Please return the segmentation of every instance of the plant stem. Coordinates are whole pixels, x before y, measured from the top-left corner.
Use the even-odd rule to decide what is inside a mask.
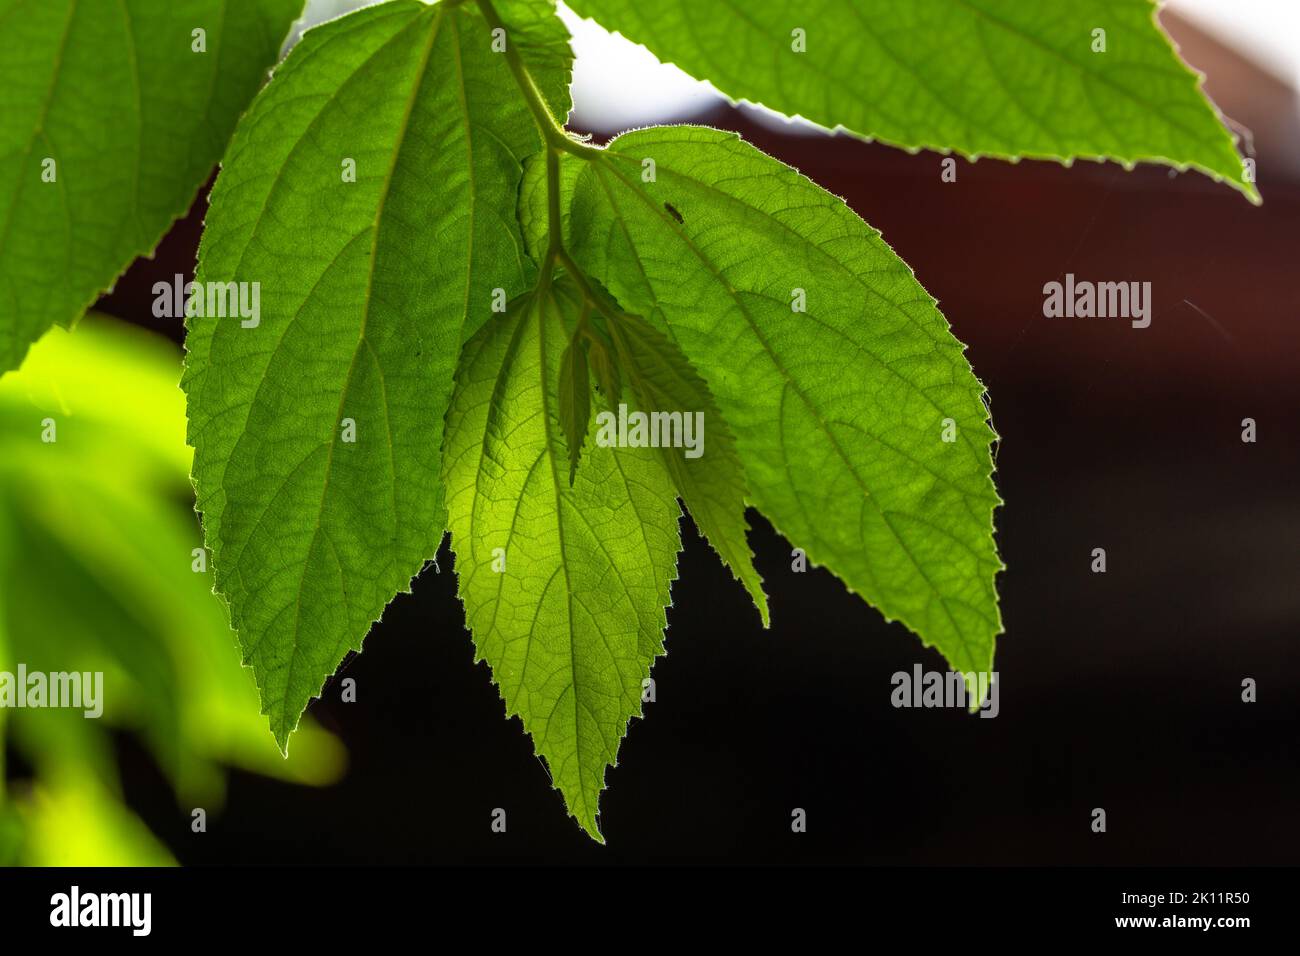
[[[560,202],[559,155],[555,150],[546,149],[547,181],[548,235],[549,239],[546,259],[552,260],[564,254],[563,245],[563,225]]]
[[[547,189],[548,244],[539,276],[537,289],[544,292],[551,284],[555,264],[560,264],[579,289],[588,308],[593,308],[611,322],[616,321],[616,317],[591,287],[581,269],[564,248],[559,165],[561,153],[568,153],[589,161],[600,154],[600,150],[574,140],[552,115],[535,81],[512,43],[507,39],[504,54],[511,73],[528,107],[542,140],[546,163]],[[491,28],[502,30],[508,37],[508,30],[490,0],[475,0],[479,9]]]
[[[555,120],[545,102],[531,74],[519,56],[512,42],[507,39],[504,53],[510,70],[532,114],[548,152],[556,150],[580,155],[596,151],[592,148],[574,140]],[[477,0],[478,7],[491,27],[503,31],[508,35],[508,30],[493,6],[491,0]]]

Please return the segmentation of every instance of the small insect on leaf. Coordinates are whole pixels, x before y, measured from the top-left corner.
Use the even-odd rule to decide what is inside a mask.
[[[665,202],[664,207],[673,217],[679,224],[683,224],[684,220],[682,215],[671,203]]]

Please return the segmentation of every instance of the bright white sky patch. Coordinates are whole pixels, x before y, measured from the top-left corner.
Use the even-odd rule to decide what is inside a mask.
[[[1226,44],[1259,63],[1300,90],[1300,0],[1168,0],[1168,8],[1192,21]]]
[[[573,47],[576,55],[573,88],[577,124],[601,131],[621,131],[630,127],[691,118],[717,104],[722,98],[712,85],[695,80],[674,66],[663,64],[646,49],[606,30],[592,21],[581,19],[566,7],[561,7],[561,16],[573,35]]]

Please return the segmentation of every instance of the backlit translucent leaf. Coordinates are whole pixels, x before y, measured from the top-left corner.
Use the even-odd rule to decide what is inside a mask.
[[[567,450],[556,404],[560,358],[578,315],[569,298],[546,291],[516,301],[507,315],[490,323],[467,345],[448,422],[444,468],[451,533],[461,596],[480,659],[488,661],[510,715],[519,715],[571,813],[588,833],[598,839],[598,798],[630,718],[640,715],[643,686],[655,657],[662,653],[670,584],[675,576],[679,512],[671,483],[653,449],[602,447],[591,442],[571,486],[568,479]]]
[[[0,373],[18,366],[31,343],[54,323],[69,325],[141,254],[151,251],[173,220],[184,213],[224,149],[237,120],[276,59],[291,22],[302,9],[300,0],[0,0]],[[194,52],[196,30],[202,30],[206,52]]]
[[[302,711],[350,648],[356,648],[390,599],[434,556],[445,527],[438,452],[460,344],[491,315],[495,288],[510,297],[527,287],[534,271],[520,240],[514,212],[522,159],[540,146],[538,135],[487,24],[474,6],[396,0],[330,22],[305,34],[240,124],[213,194],[200,256],[199,282],[260,283],[260,321],[247,327],[240,317],[190,317],[186,380],[198,500],[218,579],[277,740],[284,746]],[[537,14],[511,29],[509,38],[554,97],[567,84],[568,36],[548,5],[518,1],[506,9]]]
[[[803,4],[779,0],[703,4],[697,0],[572,0],[574,10],[626,35],[700,79],[711,80],[726,94],[896,146],[956,151],[971,156],[1116,159],[1123,162],[1152,161],[1198,169],[1258,200],[1255,185],[1245,180],[1234,137],[1156,22],[1153,0],[826,0]],[[1094,52],[1097,30],[1104,30],[1105,52]]]
[[[565,157],[566,241],[581,265],[607,287],[624,309],[641,314],[672,338],[706,381],[736,439],[752,502],[811,560],[825,565],[890,619],[900,619],[964,673],[989,670],[1000,621],[993,578],[1001,566],[992,540],[992,512],[999,501],[992,484],[991,440],[982,389],[934,301],[879,236],[836,197],[730,134],[694,127],[645,129],[616,138],[606,150]],[[535,214],[539,164],[532,164],[521,206],[532,243],[545,231]],[[654,159],[655,181],[643,181],[643,159]]]

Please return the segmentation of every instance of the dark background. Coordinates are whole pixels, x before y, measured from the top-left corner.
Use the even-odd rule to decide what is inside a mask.
[[[755,561],[771,595],[773,629],[764,633],[745,594],[688,525],[669,617],[668,656],[656,664],[657,702],[630,728],[601,804],[606,846],[594,845],[567,816],[518,721],[507,721],[485,665],[475,665],[447,550],[392,607],[340,673],[357,679],[358,702],[340,703],[336,677],[310,712],[347,744],[351,767],[340,785],[317,791],[234,773],[225,811],[197,836],[148,757],[123,740],[127,799],[182,862],[787,861],[976,864],[1268,864],[1300,861],[1300,678],[1295,647],[1300,616],[1300,290],[1300,202],[1293,93],[1167,15],[1189,61],[1210,73],[1209,91],[1227,112],[1253,129],[1263,207],[1198,174],[1094,164],[959,162],[957,183],[940,181],[940,158],[758,123],[753,112],[724,106],[695,121],[735,130],[845,199],[890,242],[937,298],[988,391],[999,436],[997,540],[1008,569],[998,578],[1006,630],[998,648],[1002,714],[990,721],[952,710],[894,710],[890,675],[914,665],[944,670],[940,657],[856,598],[826,571],[790,572],[790,547],[753,511]],[[1153,324],[1137,331],[1124,319],[1044,319],[1042,285],[1072,272],[1085,279],[1151,281]],[[100,309],[180,337],[178,324],[150,318],[153,281],[192,269],[203,212],[202,200],[151,260],[138,262]],[[791,833],[791,808],[807,810],[808,833]],[[492,808],[508,811],[508,833],[490,832]],[[1092,548],[1106,548],[1108,572],[1090,572]],[[1241,442],[1242,418],[1258,421],[1258,443]],[[1091,832],[1092,808],[1106,808],[1108,832]],[[1258,681],[1258,703],[1241,702],[1243,678]]]

